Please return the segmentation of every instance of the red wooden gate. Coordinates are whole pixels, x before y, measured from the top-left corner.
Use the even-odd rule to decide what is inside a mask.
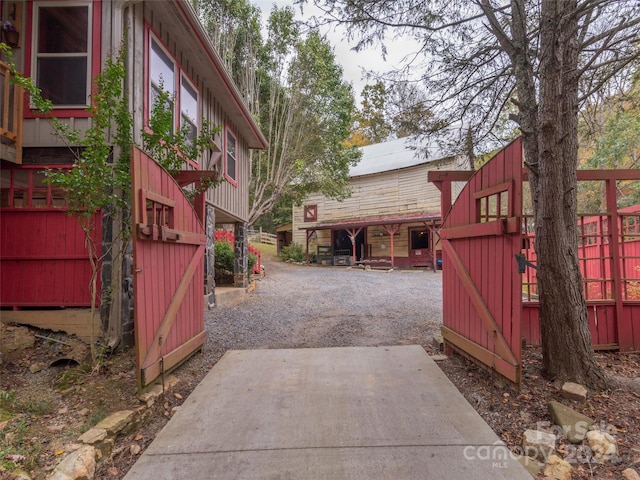
[[[205,341],[204,320],[204,257],[206,238],[203,227],[192,205],[176,181],[152,159],[139,150],[134,149],[132,163],[133,228],[135,327],[137,369],[139,389],[149,384],[161,374],[178,365],[201,347]]]
[[[514,257],[521,250],[522,172],[522,147],[519,139],[511,143],[471,177],[444,221],[440,232],[443,260],[443,336],[447,344],[471,356],[516,384],[521,382],[521,355],[520,322],[512,320],[520,317],[521,307],[520,277]]]

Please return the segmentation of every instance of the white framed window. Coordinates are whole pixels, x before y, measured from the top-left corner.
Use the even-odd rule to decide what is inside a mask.
[[[55,108],[83,108],[88,105],[91,85],[92,9],[92,2],[34,2],[33,28],[34,33],[32,75],[44,98],[51,100]]]
[[[237,139],[229,127],[226,127],[225,140],[225,177],[232,185],[237,186]]]
[[[181,75],[180,104],[180,129],[187,127],[189,132],[189,139],[192,144],[194,144],[198,135],[198,93],[196,89],[189,81],[185,75]]]
[[[154,36],[150,34],[149,61],[149,111],[151,112],[161,91],[169,93],[169,105],[167,106],[175,116],[175,93],[176,65],[173,59]]]

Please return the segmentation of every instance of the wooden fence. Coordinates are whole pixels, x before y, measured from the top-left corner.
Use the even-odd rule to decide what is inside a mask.
[[[265,232],[262,231],[261,227],[260,230],[255,230],[251,229],[248,233],[248,238],[249,242],[266,244],[271,245],[277,245],[277,235]]]

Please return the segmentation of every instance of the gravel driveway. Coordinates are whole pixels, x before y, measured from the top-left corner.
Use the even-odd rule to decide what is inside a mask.
[[[233,307],[217,307],[207,312],[205,320],[208,339],[204,349],[205,363],[216,362],[228,349],[287,348],[427,344],[441,325],[442,319],[441,271],[367,271],[342,267],[300,266],[274,260],[266,262],[266,277],[258,281],[256,290],[240,305]]]

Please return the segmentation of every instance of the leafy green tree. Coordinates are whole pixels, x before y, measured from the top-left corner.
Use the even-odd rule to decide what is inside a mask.
[[[262,80],[260,124],[268,140],[267,150],[254,152],[252,167],[250,224],[272,209],[280,197],[285,196],[298,203],[310,192],[321,192],[331,198],[345,198],[348,194],[348,168],[359,160],[360,152],[354,147],[347,147],[344,142],[349,136],[354,106],[354,101],[351,86],[342,79],[342,69],[336,63],[334,54],[326,40],[315,30],[303,37],[295,22],[292,8],[274,9],[269,18],[266,50],[270,52]]]
[[[285,197],[298,203],[310,192],[319,191],[333,198],[343,198],[349,194],[347,187],[349,166],[357,161],[360,154],[357,149],[344,143],[349,135],[354,109],[354,102],[351,87],[342,78],[342,72],[328,43],[316,30],[302,35],[291,8],[274,8],[269,16],[266,39],[262,39],[257,21],[259,11],[245,0],[193,0],[195,5],[211,37],[231,71],[268,141],[267,150],[252,152],[251,169],[249,225],[253,225],[261,216],[272,210],[280,198]]]
[[[461,121],[470,126],[473,139],[487,150],[495,141],[501,141],[499,128],[506,115],[522,134],[535,218],[543,360],[543,372],[548,378],[568,379],[599,388],[608,388],[613,382],[596,362],[593,353],[577,252],[577,203],[578,113],[580,108],[594,93],[615,81],[627,82],[640,56],[637,33],[640,22],[636,2],[629,0],[512,0],[508,3],[483,0],[437,2],[417,0],[313,0],[325,12],[324,19],[338,19],[347,26],[348,34],[358,38],[357,49],[383,42],[386,34],[409,36],[419,42],[420,50],[396,77],[402,79],[418,72],[424,89],[431,94],[429,108],[450,124]]]

